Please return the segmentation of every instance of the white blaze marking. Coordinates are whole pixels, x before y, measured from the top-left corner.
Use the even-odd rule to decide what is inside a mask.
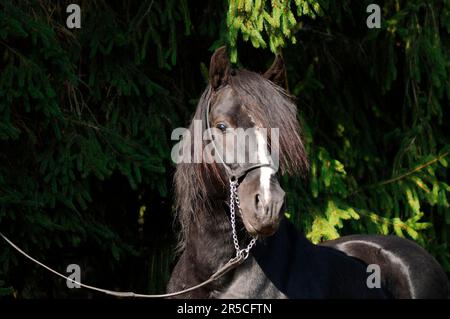
[[[270,202],[270,182],[271,176],[274,171],[271,167],[260,167],[260,183],[262,190],[263,194],[262,195],[262,199],[264,204]],[[269,164],[269,160],[267,152],[267,145],[265,140],[260,131],[257,128],[255,131],[257,141],[258,159],[258,163]]]
[[[262,167],[260,173],[260,182],[263,192],[263,199],[264,203],[268,203],[270,200],[270,179],[273,171],[272,168],[268,167]]]

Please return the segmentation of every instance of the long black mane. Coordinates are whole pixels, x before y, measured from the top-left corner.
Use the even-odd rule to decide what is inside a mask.
[[[303,174],[307,168],[307,157],[300,133],[300,127],[297,118],[297,109],[293,98],[283,89],[256,73],[245,70],[234,71],[228,82],[234,93],[239,97],[242,106],[258,127],[268,128],[279,128],[279,152],[280,170],[282,174]],[[180,248],[182,248],[189,231],[190,223],[198,223],[200,218],[209,212],[217,199],[217,194],[223,194],[226,189],[226,182],[221,174],[220,167],[214,164],[194,163],[182,163],[177,166],[174,180],[175,184],[176,208],[179,221],[181,225]],[[193,120],[202,120],[202,129],[206,129],[205,117],[206,111],[214,96],[212,88],[209,84],[200,99]],[[193,123],[189,128],[193,138]]]

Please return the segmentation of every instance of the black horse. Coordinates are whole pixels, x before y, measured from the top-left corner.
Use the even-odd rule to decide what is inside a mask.
[[[433,257],[413,242],[393,236],[358,235],[345,237],[319,245],[311,244],[283,215],[284,193],[279,184],[276,170],[261,154],[255,164],[229,164],[226,160],[196,163],[178,163],[175,179],[178,215],[182,230],[180,244],[181,256],[173,271],[168,287],[168,292],[179,291],[201,283],[207,279],[236,254],[232,234],[231,217],[237,209],[236,228],[241,247],[247,244],[254,235],[259,238],[245,262],[222,277],[207,285],[179,296],[183,298],[447,298],[449,294],[448,280],[445,273]],[[307,166],[306,154],[299,132],[296,107],[289,95],[281,87],[285,81],[283,61],[279,56],[268,71],[262,75],[244,70],[235,70],[231,68],[225,48],[220,48],[212,56],[210,68],[210,83],[200,100],[194,119],[201,123],[203,129],[214,128],[220,130],[219,135],[209,136],[216,149],[222,145],[220,131],[225,136],[228,128],[279,128],[279,173],[285,174],[306,172]],[[368,267],[371,263],[379,266],[381,285],[368,286]],[[267,149],[272,142],[271,137],[264,139],[254,132],[253,139],[259,146]],[[231,184],[237,187],[237,195],[240,200],[240,210],[229,197]],[[189,132],[195,132],[192,124]]]

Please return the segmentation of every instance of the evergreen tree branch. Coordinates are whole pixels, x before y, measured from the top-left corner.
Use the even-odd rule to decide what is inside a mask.
[[[446,152],[441,155],[405,173],[390,179],[360,188],[360,189],[355,191],[348,196],[350,196],[354,195],[368,189],[370,189],[386,185],[394,183],[404,179],[411,175],[420,171],[429,166],[434,164],[443,158],[444,158],[449,155],[449,152]]]

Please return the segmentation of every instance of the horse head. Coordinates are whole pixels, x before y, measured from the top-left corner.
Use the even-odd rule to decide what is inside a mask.
[[[279,176],[284,173],[293,173],[304,170],[307,164],[305,150],[299,134],[300,129],[296,114],[296,107],[292,99],[283,88],[285,81],[285,71],[282,58],[277,56],[271,67],[262,75],[245,70],[236,70],[231,67],[225,47],[216,50],[211,59],[209,74],[210,81],[203,108],[203,117],[206,129],[210,131],[210,138],[220,176],[223,181],[231,180],[238,183],[237,193],[240,200],[240,216],[247,231],[252,235],[269,236],[277,230],[283,211],[285,193],[279,183]]]

